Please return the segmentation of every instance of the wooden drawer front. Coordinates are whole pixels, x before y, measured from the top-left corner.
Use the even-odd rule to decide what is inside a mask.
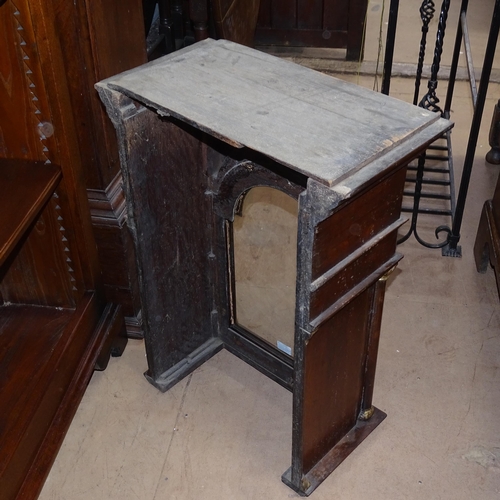
[[[350,256],[316,280],[311,285],[311,297],[310,316],[312,324],[321,323],[320,317],[338,302],[343,302],[343,298],[351,294],[353,290],[359,288],[364,289],[379,278],[381,273],[376,271],[383,268],[385,264],[393,258],[397,242],[397,229],[406,220],[402,218],[368,242]],[[365,283],[366,287],[361,285]]]
[[[403,188],[407,169],[402,168],[372,188],[369,192],[355,198],[317,226],[312,259],[312,279],[315,280],[340,262],[386,227],[397,221],[400,215]]]

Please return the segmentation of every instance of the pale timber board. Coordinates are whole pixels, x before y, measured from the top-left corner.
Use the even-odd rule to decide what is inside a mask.
[[[162,114],[169,114],[234,145],[255,150],[329,186],[350,175],[412,137],[418,142],[418,133],[439,119],[439,115],[392,98],[225,40],[207,40],[148,64],[113,77],[101,83],[158,110]]]

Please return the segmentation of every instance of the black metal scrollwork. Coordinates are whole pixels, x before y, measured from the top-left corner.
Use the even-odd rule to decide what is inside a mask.
[[[434,112],[444,113],[438,105],[440,101],[436,94],[436,90],[438,85],[438,75],[443,47],[446,25],[450,4],[450,0],[443,0],[440,13],[430,79],[428,83],[428,91],[417,105]],[[427,153],[423,153],[419,158],[416,173],[411,222],[408,232],[398,240],[398,244],[404,242],[413,234],[418,242],[424,246],[430,248],[442,248],[447,244],[447,240],[436,243],[429,243],[422,239],[418,233],[417,226],[417,222],[420,211],[420,203],[422,195],[422,188],[424,180],[424,173]],[[419,92],[426,49],[427,34],[429,29],[429,25],[435,13],[435,3],[431,0],[424,0],[419,10],[422,23],[422,35],[420,45],[419,57],[416,76],[414,98],[414,105],[418,103]],[[443,232],[450,233],[448,226],[439,226],[435,231],[436,238],[439,238],[439,234]]]
[[[419,104],[419,106],[432,111],[442,113],[441,108],[437,105],[440,101],[436,94],[436,90],[438,85],[438,75],[443,47],[447,20],[450,4],[450,0],[444,0],[442,4],[436,39],[433,62],[431,69],[431,77],[428,83],[428,91]]]
[[[424,61],[425,57],[426,49],[427,34],[429,29],[429,25],[435,13],[435,3],[431,0],[424,0],[419,10],[422,22],[422,26],[421,30],[422,34],[420,45],[415,84],[415,88],[413,104],[417,105]]]

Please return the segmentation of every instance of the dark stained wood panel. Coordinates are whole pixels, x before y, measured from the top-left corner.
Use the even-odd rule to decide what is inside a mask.
[[[0,353],[2,361],[0,365],[0,465],[0,490],[6,499],[22,498],[31,499],[36,498],[90,378],[109,325],[101,321],[102,328],[93,329],[103,311],[94,294],[85,294],[77,310],[13,305],[0,307]],[[52,442],[42,445],[48,433],[52,435]],[[36,460],[36,467],[30,468],[38,455],[45,458]]]
[[[358,60],[362,55],[363,33],[368,0],[262,0],[255,37],[255,45],[271,45],[282,46],[340,48],[347,49],[346,60]]]
[[[5,301],[16,303],[65,307],[73,307],[78,293],[73,265],[70,257],[68,241],[71,237],[65,227],[61,226],[55,206],[56,202],[51,199],[34,225],[28,233],[20,249],[8,259],[1,275],[0,291]]]
[[[216,31],[219,38],[223,38],[249,46],[253,46],[254,34],[259,10],[260,0],[212,0],[211,4]]]
[[[147,300],[142,301],[142,310],[150,374],[155,379],[182,360],[190,353],[212,338],[212,282],[210,257],[211,251],[210,235],[207,231],[211,224],[211,199],[205,194],[207,178],[203,168],[204,161],[204,149],[198,137],[179,127],[177,123],[150,113],[140,112],[128,121],[128,139],[133,146],[128,159],[135,166],[127,174],[127,191],[133,208],[133,234],[136,246],[140,283]],[[167,184],[174,195],[167,200],[164,195],[164,188]],[[162,350],[147,348],[160,342],[165,346]],[[162,145],[153,150],[149,145],[153,142]],[[150,126],[144,127],[144,119],[148,120]]]
[[[347,33],[349,26],[349,17],[350,11],[356,3],[360,3],[360,0],[323,0],[323,10],[324,16],[322,28],[331,31],[342,31]]]
[[[52,158],[50,153],[54,148],[54,138],[50,132],[52,120],[48,107],[45,83],[40,69],[32,20],[24,0],[18,0],[17,5],[9,1],[0,10],[0,45],[2,49],[2,58],[0,58],[0,156],[45,161]]]
[[[0,305],[0,497],[4,500],[34,500],[38,495],[92,374],[100,353],[100,367],[105,365],[107,355],[102,346],[116,350],[110,336],[122,330],[121,310],[105,302],[85,187],[86,171],[92,151],[81,138],[86,136],[82,126],[88,115],[79,112],[90,108],[87,101],[80,107],[71,105],[84,93],[95,92],[84,76],[92,71],[79,46],[91,43],[78,28],[79,21],[84,25],[88,22],[86,14],[79,18],[84,1],[72,2],[61,0],[6,0],[0,8],[0,156],[14,168],[13,158],[32,161],[27,178],[17,178],[12,186],[0,180],[0,230],[10,234],[1,236]],[[44,169],[53,170],[57,164],[63,174],[60,181],[39,178]],[[115,3],[113,14],[130,4],[125,0]],[[120,25],[120,20],[107,18],[102,23]],[[103,4],[109,0],[89,1],[89,11],[99,2]],[[130,11],[121,15],[133,18]]]
[[[402,195],[402,187],[405,181],[405,170],[401,169],[372,188],[369,193],[358,196],[328,218],[321,222],[316,229],[312,260],[312,279],[314,280],[344,259],[355,250],[372,238],[384,228],[397,221],[400,215],[400,210]],[[331,245],[332,238],[341,233],[343,238],[338,238],[336,245]]]
[[[323,26],[323,0],[297,0],[297,27],[300,29],[321,29]]]
[[[35,310],[27,306],[0,307],[0,379],[0,448],[2,452],[0,459],[0,477],[16,448],[13,444],[20,440],[24,432],[24,428],[30,420],[33,409],[43,396],[43,391],[37,393],[37,382],[49,374],[43,371],[52,358],[56,358],[60,353],[55,349],[66,327],[73,315],[73,311],[41,307]],[[36,317],[37,335],[32,335]]]
[[[337,271],[335,267],[331,270],[334,273],[312,292],[310,310],[311,318],[316,318],[335,302],[345,295],[367,278],[378,269],[393,256],[396,248],[397,236],[397,226],[392,232],[385,236],[379,241],[375,238],[376,243],[372,247],[368,248],[361,253],[357,252],[351,261],[344,266],[340,265]]]
[[[0,266],[2,265],[29,226],[40,212],[52,194],[61,177],[60,169],[52,165],[45,165],[41,162],[38,163],[0,159]]]
[[[370,317],[363,312],[369,312],[374,290],[368,289],[345,307],[335,316],[321,327],[310,340],[307,347],[304,369],[304,409],[302,425],[303,429],[303,466],[306,473],[355,425],[360,407],[368,323]]]
[[[262,27],[270,28],[272,25],[271,2],[264,2],[261,0],[258,16],[258,25]]]
[[[142,0],[85,0],[65,7],[68,29],[60,32],[64,34],[63,55],[67,70],[73,76],[70,80],[72,107],[80,130],[79,143],[84,156],[86,187],[94,189],[105,189],[111,182],[119,170],[119,162],[115,132],[105,113],[94,87],[97,81],[146,62],[145,34],[142,19]]]
[[[283,29],[296,28],[297,24],[297,6],[295,1],[271,1],[271,6],[272,26],[277,29]]]

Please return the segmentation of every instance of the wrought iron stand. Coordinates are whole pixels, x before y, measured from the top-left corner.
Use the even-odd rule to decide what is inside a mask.
[[[435,14],[435,3],[431,0],[424,0],[420,8],[420,14],[422,22],[422,33],[415,85],[414,104],[441,114],[444,118],[449,118],[450,114],[461,46],[463,40],[474,110],[459,191],[456,201],[453,171],[453,159],[450,131],[441,140],[435,143],[419,158],[417,166],[409,167],[409,175],[407,181],[415,185],[414,190],[406,191],[405,195],[413,197],[413,206],[402,209],[412,213],[410,229],[398,242],[406,241],[413,233],[419,243],[428,248],[442,248],[442,256],[461,257],[460,232],[478,137],[500,26],[500,0],[496,0],[484,60],[479,87],[477,88],[473,66],[467,22],[467,14],[468,0],[462,0],[449,80],[444,109],[440,108],[436,91],[438,84],[438,77],[449,9],[451,0],[443,0],[441,7],[428,91],[419,102],[419,95],[429,24]],[[399,0],[391,0],[382,91],[389,94],[391,72]],[[451,224],[438,226],[435,230],[436,240],[442,232],[447,234],[446,239],[433,243],[424,240],[418,233],[417,222],[420,214],[444,215],[451,217]],[[449,203],[449,208],[427,208],[420,203],[426,199],[443,200]],[[442,186],[450,190],[446,194],[425,191],[425,186]],[[442,166],[429,165],[428,160],[441,162]]]

